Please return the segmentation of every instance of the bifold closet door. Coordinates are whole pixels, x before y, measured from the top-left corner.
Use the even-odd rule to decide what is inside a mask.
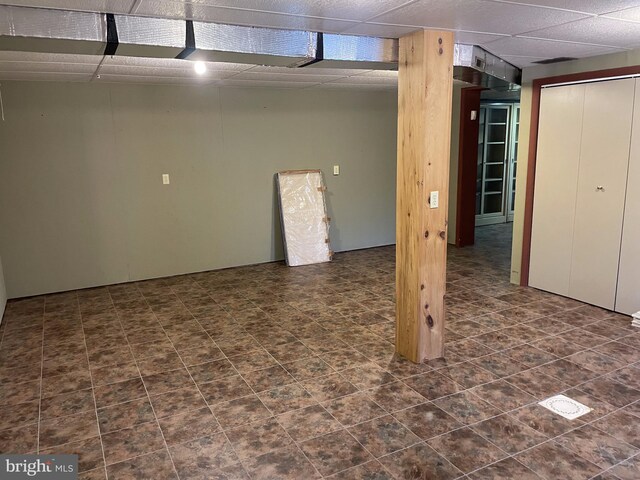
[[[585,90],[581,148],[573,236],[569,297],[612,310],[615,304],[628,168],[635,84],[635,79],[618,80],[586,84]]]
[[[632,137],[631,142],[630,157],[625,206],[617,292],[615,310],[622,313],[632,314],[640,311],[640,79],[636,79],[635,102]]]
[[[569,292],[574,217],[576,200],[585,89],[586,84],[547,88],[541,90],[534,202],[530,263],[529,284],[534,287],[566,296]]]

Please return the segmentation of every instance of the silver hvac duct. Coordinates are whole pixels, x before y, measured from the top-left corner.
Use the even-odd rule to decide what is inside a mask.
[[[373,37],[355,36],[323,33],[319,39],[319,53],[317,61],[309,66],[324,68],[365,69],[388,70],[396,70],[398,66],[398,58],[399,52],[397,40]]]
[[[104,52],[107,42],[106,18],[104,14],[8,6],[0,6],[0,49],[4,50],[49,53],[57,53],[99,55]]]
[[[478,46],[461,44],[455,44],[454,49],[454,71],[453,75],[455,79],[478,86],[489,88],[495,90],[511,90],[520,86],[521,76],[521,70]]]
[[[395,70],[398,63],[398,39],[391,39],[228,25],[192,21],[44,9],[26,7],[0,6],[0,50],[8,50],[53,53],[97,54],[169,58],[185,58],[208,61],[242,63],[272,66]],[[513,89],[520,83],[520,69],[477,46],[456,44],[454,54],[454,78],[472,84],[494,89]]]
[[[185,21],[168,19],[119,15],[113,15],[115,27],[109,24],[110,16],[108,18],[109,33],[114,28],[117,35],[117,47],[114,45],[112,54],[127,56],[161,58],[175,58],[186,49],[186,34],[187,30]]]
[[[188,55],[189,59],[220,62],[243,63],[274,66],[295,67],[314,61],[316,57],[318,40],[318,34],[314,32],[282,30],[200,22],[193,22],[194,44],[194,52]]]

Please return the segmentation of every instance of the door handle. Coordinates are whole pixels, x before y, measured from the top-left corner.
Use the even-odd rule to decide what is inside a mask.
[[[597,192],[604,192],[605,190],[604,186],[597,186],[596,189]]]

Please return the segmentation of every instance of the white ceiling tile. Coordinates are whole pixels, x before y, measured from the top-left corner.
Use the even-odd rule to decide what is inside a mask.
[[[29,52],[5,51],[0,51],[0,61],[11,61],[32,63],[43,62],[49,63],[53,62],[66,63],[82,63],[96,65],[104,58],[100,55],[86,55],[64,54]]]
[[[87,82],[91,80],[92,76],[91,74],[51,72],[49,73],[39,72],[0,72],[0,80],[12,80],[35,81],[50,81],[73,82]]]
[[[364,84],[335,83],[327,83],[321,84],[312,88],[337,90],[338,89],[353,90],[370,91],[374,90],[383,91],[392,91],[397,89],[397,85]]]
[[[78,63],[74,64],[55,62],[39,62],[33,63],[17,61],[0,61],[0,71],[7,72],[40,72],[45,74],[48,73],[76,73],[93,74],[98,66],[85,63]]]
[[[601,14],[639,5],[637,0],[493,0],[500,2],[509,3],[524,4],[549,7],[588,13],[593,14]]]
[[[132,66],[110,65],[104,64],[99,71],[100,76],[106,75],[139,76],[149,77],[156,76],[170,78],[178,78],[211,80],[218,79],[228,78],[238,73],[233,71],[213,71],[209,70],[201,75],[196,74],[193,68],[183,69],[141,66]]]
[[[509,35],[504,35],[489,33],[478,32],[456,31],[455,34],[455,41],[459,43],[475,45],[482,45],[492,41],[504,38],[509,38]]]
[[[640,6],[637,7],[623,10],[605,15],[607,17],[623,20],[636,22],[640,22]]]
[[[221,81],[217,84],[221,86],[248,87],[260,87],[283,88],[306,88],[316,84],[301,82],[284,82],[286,81],[279,82],[252,80],[238,80],[234,78]]]
[[[535,65],[534,61],[535,62],[547,59],[547,57],[524,56],[512,55],[502,55],[501,58],[510,63],[520,68],[522,68]]]
[[[423,27],[505,34],[515,34],[556,25],[587,17],[585,14],[517,4],[500,3],[484,0],[421,0],[415,3],[379,17],[375,18],[375,22],[408,26],[419,26]]]
[[[348,29],[344,33],[356,35],[375,36],[385,38],[399,38],[420,29],[420,27],[412,26],[392,25],[380,23],[362,23]]]
[[[555,41],[543,39],[539,39],[520,37],[511,37],[487,43],[485,48],[496,55],[502,57],[506,55],[519,56],[530,56],[543,58],[568,57],[581,57],[612,53],[620,50],[616,48],[597,46],[586,44]]]
[[[108,65],[129,66],[148,67],[158,68],[193,69],[194,61],[177,59],[163,58],[133,57],[123,56],[111,56],[106,58],[104,64]],[[245,64],[218,62],[205,62],[208,71],[229,71],[234,72],[241,71],[253,68],[253,65]]]
[[[0,3],[10,5],[45,8],[97,12],[118,13],[129,13],[136,0],[9,0]]]
[[[370,70],[346,69],[316,67],[322,63],[317,63],[305,67],[299,68],[276,67],[270,66],[255,66],[251,68],[250,72],[277,73],[281,73],[289,75],[315,75],[342,76],[348,76],[363,73]]]
[[[155,4],[195,4],[214,7],[228,7],[249,10],[253,10],[303,16],[329,18],[362,21],[383,13],[415,0],[353,0],[349,1],[339,0],[299,0],[295,1],[285,0],[158,0]]]
[[[362,75],[357,75],[355,76],[341,78],[329,83],[343,83],[352,84],[375,85],[397,85],[397,78],[387,77],[381,77]]]
[[[252,80],[268,82],[300,82],[321,83],[334,80],[342,77],[320,75],[304,74],[265,73],[263,72],[243,72],[234,76],[234,80]]]
[[[246,10],[235,8],[219,7],[200,4],[195,4],[157,0],[141,0],[140,6],[136,11],[138,15],[159,16],[173,18],[183,18],[211,22],[276,28],[333,32],[340,32],[356,24],[355,22],[311,17],[306,17],[252,10]]]
[[[128,75],[101,74],[100,77],[93,80],[96,83],[130,83],[153,84],[168,84],[191,85],[206,85],[211,83],[211,80],[200,77],[196,78],[182,77],[164,76],[144,75],[140,76]]]
[[[360,76],[375,77],[397,80],[398,76],[398,70],[371,70],[369,71],[361,72],[356,75]],[[353,76],[352,74],[348,76]]]
[[[592,17],[581,20],[560,26],[556,26],[538,30],[527,33],[526,37],[562,40],[567,41],[587,43],[597,43],[601,45],[614,46],[625,48],[631,48],[640,45],[640,26],[636,23],[617,20],[601,17]]]

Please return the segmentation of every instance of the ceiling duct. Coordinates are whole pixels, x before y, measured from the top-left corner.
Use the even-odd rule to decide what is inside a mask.
[[[324,33],[319,39],[319,53],[317,61],[309,65],[310,67],[356,69],[397,70],[399,50],[397,40],[373,37],[332,34]]]
[[[186,49],[187,27],[187,22],[178,20],[118,15],[114,15],[115,27],[117,34],[117,47],[112,54],[127,56],[161,58],[176,58]]]
[[[90,55],[103,54],[107,42],[106,18],[104,14],[8,6],[0,5],[0,50],[48,53],[83,54]]]
[[[190,59],[208,61],[242,63],[261,65],[289,67],[294,67],[306,64],[316,59],[318,34],[314,32],[281,30],[199,22],[193,22],[193,27],[195,42],[195,51],[187,57]]]
[[[396,70],[398,65],[398,40],[381,38],[252,27],[168,19],[8,6],[0,6],[0,50],[23,51],[46,53],[98,54],[158,58],[187,58],[196,60],[290,67]],[[481,48],[473,45],[454,44],[454,79],[495,90],[510,90],[518,87],[521,73],[518,68]]]
[[[520,85],[521,77],[521,70],[498,57],[475,45],[455,44],[454,49],[454,70],[453,77],[458,80],[478,86],[484,87],[495,90],[511,90],[516,88]]]

